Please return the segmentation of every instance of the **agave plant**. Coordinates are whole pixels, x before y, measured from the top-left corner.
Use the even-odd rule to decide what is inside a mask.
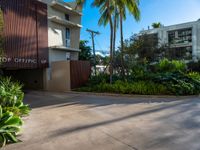
[[[16,135],[20,130],[23,123],[22,119],[20,117],[16,116],[11,112],[7,112],[3,113],[2,108],[0,105],[0,147],[2,147],[9,143],[15,143],[19,141],[16,137]]]

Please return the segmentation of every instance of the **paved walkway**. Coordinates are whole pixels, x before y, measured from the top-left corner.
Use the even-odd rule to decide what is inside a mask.
[[[23,129],[23,133],[19,138],[24,142],[10,145],[2,149],[9,150],[200,150],[200,97],[164,98],[150,98],[134,97],[136,98],[101,96],[83,95],[79,94],[59,93],[30,92],[26,94],[26,102],[30,104],[33,109],[30,116],[24,119],[26,123]]]

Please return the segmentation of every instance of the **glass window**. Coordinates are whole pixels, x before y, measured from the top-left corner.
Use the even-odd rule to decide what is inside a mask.
[[[65,19],[69,21],[69,15],[67,14],[65,14]]]
[[[169,44],[174,44],[187,43],[191,43],[192,41],[192,28],[187,28],[189,29],[184,29],[173,31],[169,31],[168,34]]]
[[[65,34],[66,38],[65,36],[66,40],[66,47],[70,47],[70,29],[68,28],[66,28],[66,36]]]

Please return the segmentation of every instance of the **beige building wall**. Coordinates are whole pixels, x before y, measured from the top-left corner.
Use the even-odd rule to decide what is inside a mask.
[[[70,61],[58,61],[56,62],[52,62],[52,66],[51,67],[52,71],[50,79],[47,83],[47,87],[45,87],[49,90],[54,91],[67,91],[71,90],[70,73]]]
[[[73,60],[78,60],[79,48],[80,35],[81,27],[81,14],[72,12],[68,11],[70,10],[64,11],[61,9],[56,7],[52,7],[52,3],[54,2],[63,3],[62,0],[38,0],[47,4],[48,6],[48,35],[49,57],[49,63],[50,67],[44,70],[43,76],[44,80],[44,86],[46,90],[65,91],[70,89],[69,82],[70,84],[70,68],[68,59]],[[65,14],[69,14],[69,22],[74,24],[78,26],[67,25],[61,22],[61,23],[56,22],[51,20],[52,17],[55,17],[64,22],[66,21],[65,18]],[[66,38],[66,28],[70,28],[70,47],[67,47]],[[69,7],[69,5],[72,9],[76,7],[76,3],[67,3],[66,6]],[[82,7],[78,7],[78,11],[81,11]]]

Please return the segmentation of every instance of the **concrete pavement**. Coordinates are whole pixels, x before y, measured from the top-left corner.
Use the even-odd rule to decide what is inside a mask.
[[[172,97],[168,98],[136,97],[130,97],[98,96],[81,94],[59,93],[37,92],[30,92],[26,94],[25,102],[30,104],[32,108],[31,115],[25,118],[25,124],[23,128],[23,133],[19,137],[23,142],[7,146],[2,149],[9,150],[200,150],[200,97]]]

